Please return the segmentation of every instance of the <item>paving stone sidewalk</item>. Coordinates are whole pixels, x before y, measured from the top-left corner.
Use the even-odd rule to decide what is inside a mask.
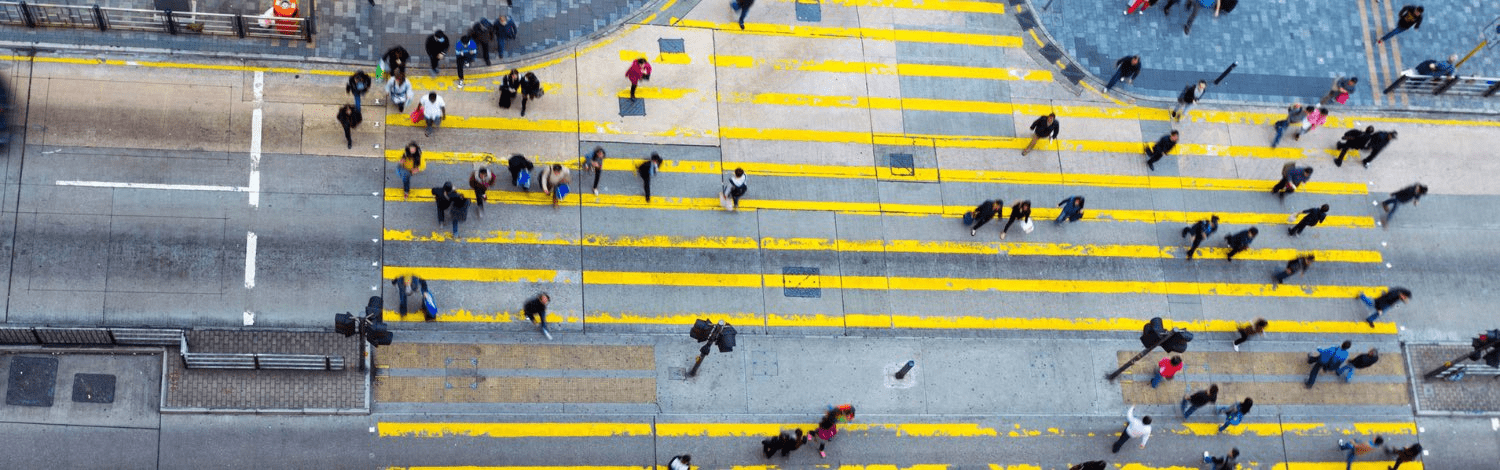
[[[1476,413],[1500,413],[1500,384],[1495,377],[1470,375],[1457,381],[1422,379],[1424,374],[1465,353],[1473,350],[1470,346],[1462,345],[1408,344],[1407,349],[1411,362],[1419,414]],[[1458,364],[1484,365],[1482,361],[1464,361]]]
[[[344,357],[347,367],[344,371],[233,370],[185,369],[179,350],[168,349],[166,395],[164,411],[195,411],[212,410],[235,411],[268,410],[367,410],[365,373],[360,372],[357,337],[348,337],[335,333],[290,331],[244,330],[193,330],[186,333],[190,351],[208,353],[271,353],[333,355]]]

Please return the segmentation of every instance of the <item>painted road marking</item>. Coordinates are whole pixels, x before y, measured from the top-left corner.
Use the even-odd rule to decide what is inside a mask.
[[[672,18],[673,26],[684,28],[709,29],[731,34],[766,35],[812,38],[852,38],[900,42],[912,42],[950,44],[970,46],[1018,48],[1023,45],[1020,37],[982,34],[916,30],[807,26],[799,26],[771,23],[746,23],[742,30],[737,23],[721,23],[706,21]]]
[[[825,3],[848,7],[869,7],[922,10],[948,12],[994,14],[1004,14],[1004,4],[996,2],[966,1],[960,0],[927,0],[923,1],[911,0],[831,0]],[[783,2],[791,2],[797,0],[776,0]]]
[[[59,180],[54,183],[60,186],[97,187],[102,188],[133,189],[170,190],[201,191],[239,192],[249,192],[252,188],[246,187],[207,185],[159,184],[147,183],[139,183],[119,182]]]
[[[861,215],[935,215],[958,217],[973,207],[907,204],[889,204],[874,202],[847,202],[743,199],[740,207],[741,211],[763,209],[772,210],[823,211]],[[1253,213],[1164,211],[1120,209],[1086,209],[1083,221],[1099,221],[1189,224],[1218,215],[1222,225],[1292,225],[1287,214]],[[564,197],[563,204],[591,207],[673,210],[723,210],[717,198],[677,198],[659,197],[649,204],[640,196],[606,194],[597,196],[574,194]],[[546,205],[552,203],[544,194],[503,191],[492,191],[487,194],[487,200],[495,204]],[[1328,216],[1319,227],[1358,228],[1375,228],[1373,216]],[[390,202],[422,203],[434,201],[431,194],[414,193],[409,197],[404,196],[399,188],[386,188],[385,201]],[[1060,213],[1058,208],[1035,207],[1032,218],[1040,223],[1054,219]],[[471,190],[458,190],[470,199],[474,197]]]
[[[1052,74],[1048,70],[920,64],[825,60],[799,60],[791,59],[763,60],[748,56],[735,56],[715,55],[710,57],[710,61],[720,67],[744,68],[769,65],[773,70],[790,71],[914,76],[1010,81],[1052,81]]]
[[[386,470],[668,470],[666,465],[642,466],[466,466],[453,467],[433,466],[389,467]],[[840,464],[838,465],[822,465],[815,468],[831,470],[948,470],[951,466],[947,464]],[[1346,470],[1345,462],[1277,462],[1270,470]],[[987,467],[991,470],[1040,470],[1044,468],[1036,463],[990,463]],[[1127,470],[1192,470],[1198,467],[1171,466],[1167,467],[1157,467],[1131,462],[1122,462],[1120,468]],[[1356,461],[1348,469],[1353,470],[1384,470],[1389,468],[1394,461]],[[757,465],[732,465],[726,468],[733,470],[780,470],[781,466],[761,464]],[[1402,468],[1409,468],[1413,470],[1423,470],[1422,461],[1404,463]],[[1253,468],[1258,462],[1244,462]]]
[[[499,423],[479,422],[377,422],[377,434],[381,437],[431,438],[462,437],[523,438],[588,437],[626,437],[645,436],[668,437],[752,437],[774,435],[785,429],[804,427],[808,423],[677,423],[657,422],[654,428],[650,423],[566,423],[532,422]],[[1095,436],[1098,430],[1070,431],[1057,428],[1027,429],[1016,423],[1012,428],[996,428],[976,423],[845,423],[840,425],[841,431],[858,432],[890,432],[902,437],[986,437]],[[1380,434],[1385,435],[1415,435],[1415,423],[1405,422],[1354,423],[1350,426],[1330,426],[1324,423],[1245,424],[1240,427],[1256,430],[1250,433],[1260,436],[1319,436]],[[1215,423],[1183,423],[1190,425],[1180,429],[1172,425],[1163,426],[1163,431],[1180,435],[1209,436],[1218,435]],[[1201,430],[1206,426],[1214,426],[1206,431]]]

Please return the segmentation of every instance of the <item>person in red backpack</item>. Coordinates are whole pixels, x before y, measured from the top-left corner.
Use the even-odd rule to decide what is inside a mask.
[[[644,58],[638,58],[632,64],[625,75],[631,82],[630,97],[632,101],[636,100],[636,92],[638,84],[641,80],[645,80],[649,81],[652,69],[648,61]]]

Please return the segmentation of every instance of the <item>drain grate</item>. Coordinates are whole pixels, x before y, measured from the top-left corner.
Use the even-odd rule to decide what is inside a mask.
[[[803,22],[821,22],[821,5],[815,0],[811,1],[805,0],[797,0],[795,9],[797,20]]]
[[[627,97],[619,98],[619,116],[646,116],[646,107],[644,99],[638,98],[633,100]]]
[[[900,153],[888,155],[890,169],[893,176],[915,176],[914,157],[912,154]]]
[[[820,269],[813,267],[783,267],[783,285],[785,297],[810,298],[821,298]]]
[[[671,39],[665,38],[661,38],[658,40],[659,48],[659,52],[664,54],[669,53],[685,53],[685,43],[684,39],[678,38]]]

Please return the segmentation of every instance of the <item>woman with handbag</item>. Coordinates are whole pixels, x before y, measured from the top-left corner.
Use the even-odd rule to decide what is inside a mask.
[[[500,95],[498,105],[502,108],[509,109],[518,93],[521,82],[521,77],[518,70],[513,69],[503,78],[500,90]]]
[[[1030,233],[1034,228],[1031,218],[1031,202],[1027,199],[1014,204],[1011,208],[1011,212],[1009,218],[1000,235],[1001,240],[1006,239],[1006,234],[1011,225],[1018,220],[1022,221],[1021,227],[1024,233]]]
[[[632,64],[625,74],[631,85],[629,97],[632,101],[636,100],[636,92],[638,83],[642,80],[650,81],[651,71],[651,66],[645,58],[638,58]]]

